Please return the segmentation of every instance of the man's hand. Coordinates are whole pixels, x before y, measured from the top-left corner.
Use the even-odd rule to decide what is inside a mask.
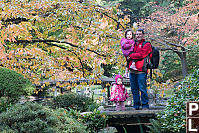
[[[127,60],[128,61],[130,61],[130,57],[128,55]]]

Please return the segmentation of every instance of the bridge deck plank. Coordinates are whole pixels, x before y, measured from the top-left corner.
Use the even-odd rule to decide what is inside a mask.
[[[102,111],[102,113],[106,113],[106,114],[111,116],[120,115],[148,115],[155,114],[162,111],[163,110],[133,110],[131,111]]]
[[[106,113],[107,117],[108,115],[109,117],[107,122],[109,126],[130,125],[138,125],[145,124],[143,125],[151,124],[149,120],[151,119],[155,119],[156,114],[162,111],[162,109],[151,109],[147,110],[135,110],[119,111],[103,111],[101,112]]]

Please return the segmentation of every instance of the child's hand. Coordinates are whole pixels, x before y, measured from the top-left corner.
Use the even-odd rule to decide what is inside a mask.
[[[127,61],[130,61],[130,56],[127,56]]]
[[[127,78],[129,78],[128,72],[126,73],[125,73],[124,77]]]

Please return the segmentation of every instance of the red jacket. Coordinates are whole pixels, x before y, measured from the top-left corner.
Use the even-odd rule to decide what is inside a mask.
[[[146,57],[150,54],[150,56],[150,57],[153,56],[149,53],[153,52],[152,51],[152,47],[150,43],[148,41],[143,47],[142,44],[145,40],[144,39],[139,42],[136,41],[135,46],[134,44],[134,49],[133,53],[129,55],[129,56],[131,60],[129,64],[129,67],[132,63],[132,59],[135,59],[140,60],[135,63],[136,67],[138,70],[139,71],[145,71],[145,72],[147,71],[146,66],[146,60],[145,56]]]

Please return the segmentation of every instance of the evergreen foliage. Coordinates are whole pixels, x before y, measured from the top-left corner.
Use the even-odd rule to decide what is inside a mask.
[[[105,113],[101,113],[99,110],[95,109],[94,108],[93,112],[87,112],[83,114],[79,113],[81,112],[76,110],[70,109],[67,113],[68,117],[70,117],[74,118],[83,123],[87,126],[87,130],[90,131],[92,132],[90,133],[95,133],[99,131],[101,129],[105,128],[107,120],[108,120],[108,118]]]
[[[28,102],[23,105],[17,104],[11,108],[7,111],[0,114],[0,132],[4,132],[23,133],[34,133],[38,132],[47,133],[58,133],[62,132],[79,133],[86,133],[86,127],[80,122],[78,122],[72,118],[67,117],[63,116],[64,112],[56,111],[53,110],[49,108],[36,103],[34,103]]]
[[[60,95],[52,99],[52,104],[51,104],[53,108],[64,108],[69,110],[69,108],[83,112],[85,111],[89,111],[90,107],[94,105],[96,105],[97,108],[97,106],[93,101],[92,99],[83,95],[79,95],[75,93],[65,93],[67,94]]]
[[[168,100],[168,104],[164,111],[159,113],[157,116],[157,122],[153,121],[153,125],[151,126],[150,126],[151,132],[158,130],[161,132],[169,132],[178,133],[185,132],[186,130],[186,101],[198,101],[199,99],[199,94],[198,90],[199,86],[199,69],[197,69],[189,76],[184,79],[184,81],[182,81],[178,87],[174,88],[174,95]],[[159,126],[157,127],[156,124],[159,123]],[[156,128],[160,128],[158,127],[161,127],[161,130]]]
[[[6,68],[0,67],[0,112],[5,110],[12,104],[18,102],[21,96],[27,96],[32,94],[34,89],[34,86],[33,88],[32,84],[29,79],[24,78],[24,76],[18,73],[17,72]]]

